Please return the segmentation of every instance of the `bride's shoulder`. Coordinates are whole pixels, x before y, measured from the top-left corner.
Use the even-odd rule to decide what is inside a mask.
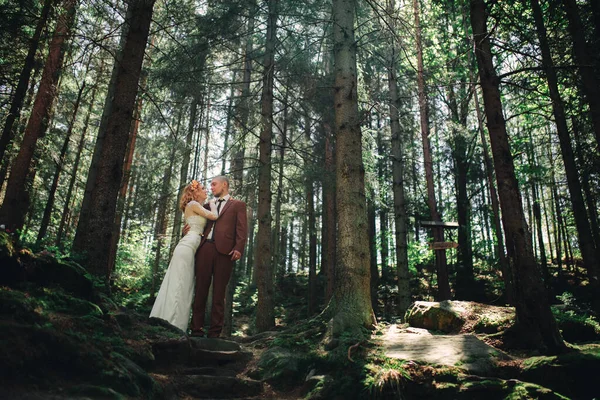
[[[186,208],[189,207],[193,207],[194,205],[201,206],[203,206],[200,203],[194,200],[192,200],[187,203]]]

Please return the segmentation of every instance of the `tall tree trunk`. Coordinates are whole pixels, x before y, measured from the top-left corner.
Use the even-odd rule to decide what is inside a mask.
[[[49,14],[53,0],[44,0],[44,4],[33,35],[31,39],[30,43],[23,67],[20,74],[16,89],[15,89],[9,111],[6,117],[0,140],[0,160],[3,160],[7,149],[13,137],[14,128],[14,122],[19,119],[21,111],[29,85],[31,74],[35,65],[35,55],[40,43],[41,34],[45,27]]]
[[[379,184],[380,207],[379,210],[379,235],[381,251],[381,277],[383,281],[388,282],[390,281],[389,270],[390,266],[389,255],[388,226],[388,221],[387,190],[384,189],[385,184],[388,180],[388,175],[386,166],[388,150],[385,148],[382,133],[380,113],[377,113],[377,133],[376,137],[377,143],[377,151],[380,157],[377,163],[377,169]]]
[[[271,198],[271,145],[273,126],[273,105],[274,63],[278,10],[279,0],[268,0],[268,13],[265,55],[264,54],[263,86],[261,100],[261,124],[259,166],[259,192],[258,215],[259,226],[257,236],[256,270],[257,274],[258,300],[256,316],[256,327],[259,332],[269,330],[275,326],[273,297],[273,265],[271,261]]]
[[[576,0],[562,0],[567,17],[569,29],[573,42],[573,49],[575,57],[579,66],[579,72],[581,76],[582,82],[581,86],[589,107],[592,124],[596,139],[598,150],[600,150],[600,82],[595,73],[594,64],[589,52],[585,37],[586,33],[579,13],[579,9]]]
[[[358,110],[356,54],[357,48],[353,26],[356,6],[356,0],[333,0],[334,61],[335,65],[334,102],[336,142],[336,189],[338,232],[336,274],[334,292],[329,304],[327,315],[331,316],[331,332],[335,337],[346,331],[358,331],[363,327],[371,328],[376,323],[370,300],[370,287],[369,246],[365,236],[368,231],[361,135]]]
[[[73,164],[73,168],[71,172],[67,192],[65,199],[65,203],[60,222],[56,239],[56,246],[62,249],[63,247],[63,235],[65,235],[65,229],[68,215],[70,214],[72,207],[70,206],[80,164],[80,162],[85,143],[85,139],[95,103],[98,87],[97,79],[92,89],[91,98],[81,133],[80,139],[78,144],[76,156]],[[104,69],[104,65],[102,61],[98,72],[97,77],[101,76]]]
[[[502,216],[504,227],[510,245],[509,254],[514,260],[516,297],[516,306],[517,326],[521,329],[523,342],[540,350],[555,353],[561,352],[566,349],[550,307],[540,273],[534,257],[529,229],[526,223],[518,183],[516,177],[502,110],[499,82],[494,69],[489,36],[487,29],[487,17],[484,0],[471,0],[471,20],[475,42],[476,56],[484,101],[484,107],[486,115],[500,197],[500,203],[503,211]]]
[[[498,258],[504,284],[504,291],[506,303],[514,305],[515,295],[513,271],[505,252],[504,239],[500,216],[500,207],[495,184],[493,163],[488,152],[488,146],[483,127],[484,121],[479,103],[478,93],[474,93],[474,100],[478,122],[478,130],[480,134],[484,159],[486,175],[488,184],[490,200],[492,208],[493,228],[494,234],[496,238],[495,245],[495,249],[496,257]]]
[[[164,244],[164,240],[166,236],[168,221],[167,205],[170,204],[169,200],[171,189],[171,180],[174,162],[176,146],[172,146],[168,165],[165,169],[162,181],[162,186],[160,194],[157,200],[158,202],[156,241],[156,251],[153,266],[152,283],[151,285],[150,298],[155,298],[156,283],[158,276],[158,272],[162,256],[162,251]],[[178,208],[175,213],[181,213]],[[174,140],[178,140],[176,136]]]
[[[333,294],[335,278],[336,254],[336,234],[337,228],[336,224],[335,179],[335,170],[334,139],[331,130],[331,126],[325,122],[323,127],[323,131],[325,139],[324,150],[324,167],[325,171],[322,182],[323,192],[323,208],[322,241],[322,265],[321,269],[326,272],[327,282],[325,297],[326,303],[330,300]]]
[[[85,82],[83,82],[78,93],[75,104],[73,109],[72,116],[58,160],[57,166],[50,189],[48,198],[41,221],[36,243],[40,244],[42,240],[46,235],[48,226],[49,225],[55,197],[60,175],[64,167],[65,160],[72,134],[75,122],[77,117],[83,91],[85,87]]]
[[[420,19],[419,0],[413,0],[414,21],[415,25],[416,33],[415,37],[417,49],[417,80],[422,143],[425,168],[425,174],[427,186],[427,196],[431,219],[434,221],[442,221],[438,212],[433,175],[433,164],[431,152],[429,120],[428,100],[425,85]],[[436,269],[437,273],[438,287],[437,300],[443,300],[451,299],[451,295],[445,250],[435,250]],[[435,227],[433,228],[433,237],[435,242],[443,242],[444,238],[443,229]]]
[[[250,101],[251,93],[250,89],[252,68],[253,46],[255,15],[257,9],[255,0],[250,0],[248,6],[248,17],[246,33],[247,34],[244,52],[243,85],[242,85],[240,98],[236,106],[236,137],[232,152],[231,169],[235,188],[243,188],[243,177],[245,153],[245,138],[250,129],[248,125],[250,114]]]
[[[62,68],[63,60],[68,44],[68,39],[74,22],[77,3],[77,0],[64,0],[62,4],[63,11],[59,17],[49,49],[49,53],[45,63],[43,73],[30,117],[27,124],[19,152],[12,165],[5,197],[0,212],[0,220],[9,228],[13,230],[22,228],[24,224],[26,215],[30,204],[30,171],[35,169],[35,163],[34,153],[38,140],[45,135],[52,107],[57,94],[57,86]]]
[[[538,0],[530,0],[532,8],[542,55],[542,61],[548,84],[561,152],[565,169],[570,197],[573,207],[573,214],[578,234],[579,244],[584,264],[587,270],[591,285],[598,285],[599,260],[597,254],[589,221],[587,215],[576,163],[569,133],[563,104],[558,87],[558,78],[552,60],[541,9]]]
[[[376,196],[373,188],[370,188],[370,195],[367,202],[368,239],[370,251],[370,257],[369,262],[371,278],[370,281],[371,305],[376,315],[379,313],[378,306],[378,298],[379,276],[377,254],[377,247],[376,216],[376,209],[374,201]]]
[[[194,134],[194,128],[197,116],[198,100],[196,92],[193,96],[190,108],[190,114],[185,142],[185,146],[183,150],[183,154],[181,163],[179,179],[178,192],[175,202],[175,209],[179,209],[179,202],[188,181],[188,174],[192,148],[192,142]],[[172,254],[180,236],[181,230],[182,214],[177,212],[174,218],[174,226],[172,236],[170,254]]]
[[[101,160],[104,142],[107,131],[107,125],[111,117],[112,113],[113,102],[115,98],[116,82],[118,75],[121,70],[124,47],[130,25],[126,19],[121,29],[120,42],[116,54],[104,103],[102,115],[97,133],[91,162],[88,171],[84,194],[79,214],[77,229],[72,247],[76,251],[81,251],[84,245],[81,241],[86,235],[77,234],[80,231],[86,231],[90,221],[92,194],[97,177],[99,165]]]
[[[288,90],[286,87],[283,104],[283,120],[281,123],[281,140],[279,152],[277,179],[277,188],[274,213],[275,215],[275,221],[272,238],[273,261],[276,277],[282,277],[285,273],[285,269],[281,264],[280,253],[280,239],[279,235],[281,227],[281,211],[283,199],[283,181],[285,154],[285,150],[287,145],[287,133],[288,129],[287,125],[288,121],[288,106],[287,102],[288,98]]]
[[[305,158],[305,168],[306,174],[305,179],[307,216],[308,221],[309,251],[309,258],[308,267],[309,271],[308,306],[308,315],[311,316],[317,312],[318,299],[317,284],[317,238],[315,202],[314,200],[315,194],[313,173],[312,158]],[[305,110],[305,139],[309,144],[311,141],[311,122],[308,110]]]
[[[400,99],[398,92],[397,66],[399,51],[399,47],[395,40],[396,14],[395,0],[388,0],[388,14],[390,18],[388,24],[393,31],[390,37],[390,56],[387,70],[389,97],[388,101],[390,117],[391,143],[393,192],[394,198],[394,219],[395,237],[398,290],[396,314],[403,316],[411,303],[410,280],[407,245],[407,224],[408,218],[406,210],[404,171],[405,167],[404,156],[404,143],[400,127],[399,116]]]
[[[92,183],[85,186],[91,188],[89,204],[89,214],[86,221],[80,220],[74,242],[74,250],[87,255],[89,271],[95,275],[109,278],[109,260],[113,257],[109,254],[114,233],[114,225],[118,194],[121,184],[125,156],[134,110],[139,80],[153,12],[154,0],[132,0],[128,6],[126,22],[129,26],[123,48],[121,61],[117,68],[117,73],[114,82],[114,97],[105,133],[99,132],[104,138],[95,176],[87,179],[93,179]]]
[[[590,186],[590,182],[593,182],[592,177],[590,175],[590,167],[587,167],[586,159],[584,154],[581,135],[578,122],[576,118],[572,116],[572,124],[575,143],[575,148],[577,157],[580,161],[581,181],[585,200],[587,207],[591,229],[593,235],[595,246],[597,253],[600,249],[600,221],[598,211],[597,200]]]

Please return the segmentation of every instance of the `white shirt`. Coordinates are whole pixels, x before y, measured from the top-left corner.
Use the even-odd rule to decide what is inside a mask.
[[[224,207],[227,202],[231,197],[229,194],[226,195],[218,199],[213,200],[217,205],[218,208],[219,200],[223,200],[221,202],[221,205],[219,209],[219,213],[220,215],[220,211],[223,210]],[[211,240],[213,238],[214,230],[215,226],[213,224],[213,226],[207,237],[208,240]],[[216,223],[218,220],[214,222]]]

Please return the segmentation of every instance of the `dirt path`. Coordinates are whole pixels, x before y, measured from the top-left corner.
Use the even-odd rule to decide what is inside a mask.
[[[468,334],[444,335],[433,335],[427,329],[411,328],[401,328],[394,324],[390,326],[383,338],[383,347],[388,357],[413,361],[419,363],[435,364],[460,367],[473,374],[485,374],[495,367],[497,361],[512,359],[508,354],[488,345],[473,335]]]

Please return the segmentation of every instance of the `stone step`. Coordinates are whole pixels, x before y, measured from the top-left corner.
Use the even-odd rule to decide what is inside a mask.
[[[250,352],[243,351],[237,343],[219,339],[214,339],[194,338],[190,340],[186,339],[179,339],[162,341],[153,343],[152,350],[154,357],[154,361],[150,367],[151,370],[166,370],[176,367],[182,368],[191,367],[212,367],[226,365],[236,365],[241,368],[245,362],[251,359],[252,355]]]
[[[181,398],[204,399],[249,399],[261,394],[263,390],[263,384],[259,381],[243,378],[227,376],[201,375],[172,375],[167,379],[171,382],[167,391]]]

